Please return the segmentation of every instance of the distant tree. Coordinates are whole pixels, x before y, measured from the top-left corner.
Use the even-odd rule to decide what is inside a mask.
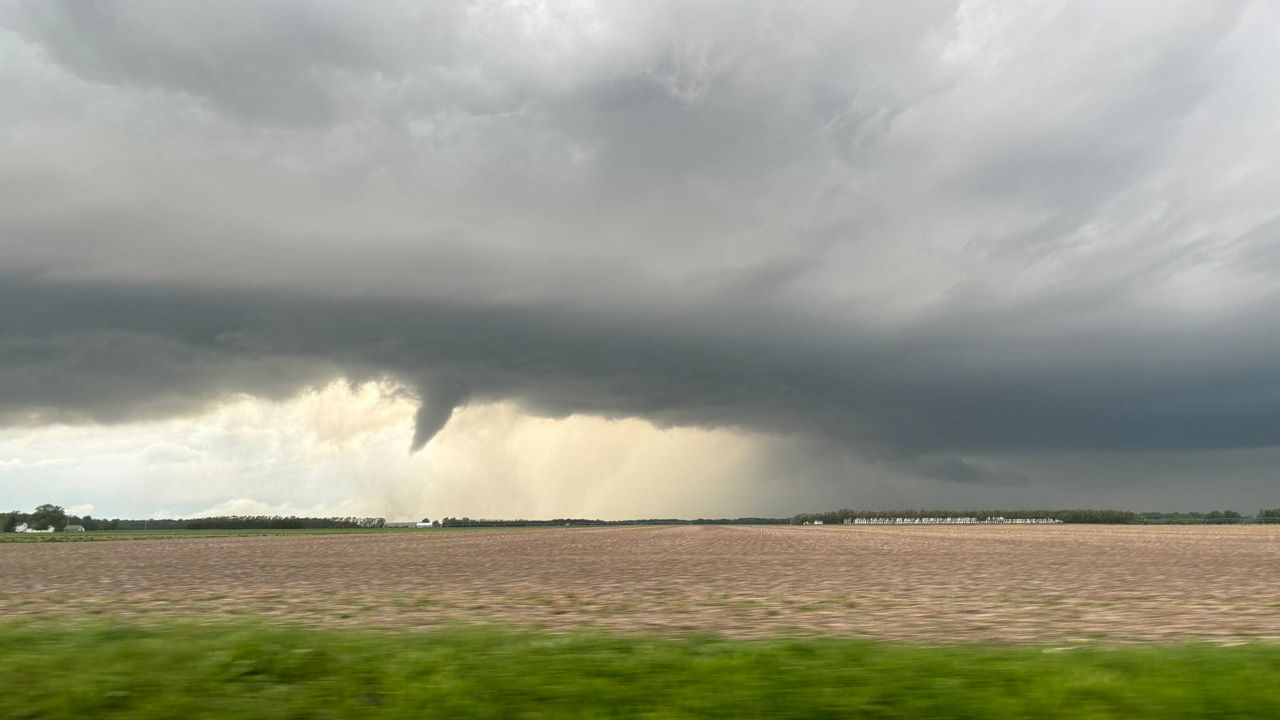
[[[18,523],[19,512],[13,511],[0,515],[0,532],[14,532]]]
[[[30,523],[33,529],[45,529],[51,527],[56,531],[60,531],[66,526],[68,518],[63,507],[50,504],[45,504],[36,508],[31,516]]]

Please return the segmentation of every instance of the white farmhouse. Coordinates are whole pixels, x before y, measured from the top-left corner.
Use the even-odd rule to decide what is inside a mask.
[[[53,526],[42,530],[31,528],[28,523],[23,523],[15,527],[15,532],[26,533],[53,533],[54,531]]]

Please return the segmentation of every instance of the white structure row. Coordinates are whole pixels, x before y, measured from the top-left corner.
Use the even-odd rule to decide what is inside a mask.
[[[14,528],[14,532],[21,533],[54,533],[55,530],[52,526],[44,529],[35,529],[30,527],[28,523],[23,523],[18,525]],[[63,532],[85,532],[85,528],[82,525],[70,524],[63,529]]]
[[[15,526],[14,532],[23,533],[53,533],[54,529],[51,527],[44,529],[37,529],[31,528],[26,522]]]
[[[974,517],[936,517],[914,518],[899,517],[897,518],[846,518],[843,522],[847,525],[963,525],[986,524],[1059,524],[1063,521],[1050,518],[1015,518],[993,517],[980,520]]]

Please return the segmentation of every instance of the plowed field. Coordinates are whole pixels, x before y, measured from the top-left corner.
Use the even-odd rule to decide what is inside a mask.
[[[0,616],[120,615],[129,617],[262,615],[318,624],[398,629],[433,626],[448,621],[496,621],[557,629],[589,627],[628,631],[708,631],[729,635],[826,634],[924,642],[1045,642],[1206,640],[1221,642],[1280,639],[1280,526],[1124,527],[1120,526],[726,527],[679,526],[503,531],[431,531],[377,535],[308,535],[0,545],[0,573],[7,581],[0,598]]]

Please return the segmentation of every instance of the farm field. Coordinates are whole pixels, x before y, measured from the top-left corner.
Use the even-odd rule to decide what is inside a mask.
[[[392,631],[435,629],[454,622],[495,622],[526,629],[657,634],[709,633],[735,638],[793,635],[852,637],[923,644],[992,643],[1070,646],[1079,644],[1202,641],[1224,644],[1280,641],[1280,526],[1060,526],[892,527],[692,526],[305,534],[142,539],[131,542],[0,544],[0,570],[10,581],[0,599],[0,616],[21,621],[109,618],[144,624],[159,621],[288,620],[302,625]]]

